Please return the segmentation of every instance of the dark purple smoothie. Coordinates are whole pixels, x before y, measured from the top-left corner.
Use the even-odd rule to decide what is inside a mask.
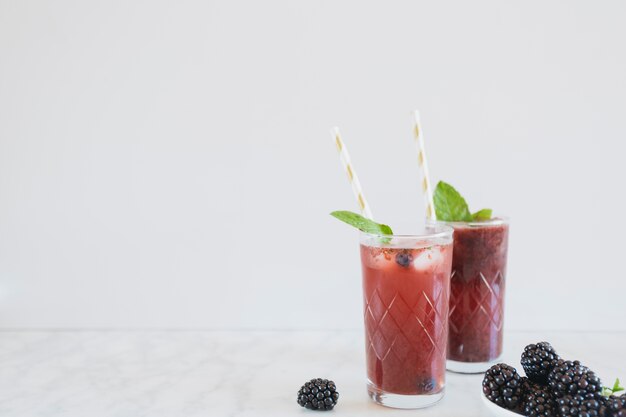
[[[448,360],[459,362],[476,363],[486,363],[496,360],[502,352],[504,301],[509,227],[506,221],[495,219],[489,221],[473,223],[449,223],[454,229],[454,240],[449,319]]]

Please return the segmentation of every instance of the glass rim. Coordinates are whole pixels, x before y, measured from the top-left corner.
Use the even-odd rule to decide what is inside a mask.
[[[361,237],[384,238],[396,239],[400,240],[407,239],[434,239],[441,238],[452,237],[454,232],[454,228],[443,223],[439,224],[435,223],[429,224],[427,223],[424,227],[424,233],[418,234],[394,234],[388,235],[359,231]],[[437,230],[431,233],[426,232],[429,226]]]
[[[468,226],[473,227],[488,226],[507,225],[510,223],[510,219],[505,216],[500,216],[488,220],[478,221],[455,221],[433,220],[429,219],[427,224],[449,225],[452,226]]]

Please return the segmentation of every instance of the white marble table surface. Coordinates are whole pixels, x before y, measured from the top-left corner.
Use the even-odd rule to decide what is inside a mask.
[[[358,331],[4,331],[0,333],[0,417],[41,416],[87,417],[194,416],[210,417],[247,416],[317,416],[321,415],[350,416],[484,416],[488,414],[480,399],[480,376],[448,375],[446,397],[436,406],[423,410],[394,410],[374,405],[366,396],[364,381],[364,350],[362,333]],[[626,379],[626,333],[524,332],[508,332],[506,339],[505,361],[519,367],[519,354],[526,343],[550,340],[563,356],[580,359],[597,371],[607,383],[620,375]],[[335,380],[341,395],[338,406],[330,413],[321,413],[302,409],[296,403],[296,393],[302,383],[315,376]]]

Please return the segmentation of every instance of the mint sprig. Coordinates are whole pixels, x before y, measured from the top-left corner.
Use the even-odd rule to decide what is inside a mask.
[[[473,219],[467,203],[457,190],[449,184],[442,181],[440,181],[435,188],[434,197],[435,212],[438,220],[449,221],[470,221]]]
[[[392,229],[387,225],[378,223],[359,214],[348,211],[334,211],[329,214],[334,217],[366,233],[374,234],[383,236],[386,235],[393,235]],[[380,239],[382,243],[387,243],[392,239],[384,237]]]
[[[472,214],[466,201],[454,187],[440,180],[435,189],[433,197],[434,201],[436,215],[438,220],[459,222],[483,221],[491,219],[492,213],[492,209],[482,209]]]
[[[608,387],[603,387],[602,391],[602,395],[608,397],[618,392],[626,390],[626,388],[625,388],[620,385],[620,381],[619,378],[616,378],[615,382],[612,388]]]
[[[491,219],[492,214],[492,210],[490,209],[482,209],[472,214],[472,220],[477,221],[482,221]]]

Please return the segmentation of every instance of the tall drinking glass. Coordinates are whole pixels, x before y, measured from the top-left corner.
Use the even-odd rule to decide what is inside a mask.
[[[449,321],[448,356],[447,369],[455,372],[468,373],[482,373],[499,360],[502,353],[503,340],[504,303],[508,245],[509,223],[504,219],[493,219],[488,221],[472,222],[436,222],[454,227],[454,253],[452,267]]]
[[[421,408],[434,404],[443,397],[445,385],[446,355],[450,279],[453,247],[452,242],[453,230],[447,226],[434,225],[425,227],[423,234],[408,236],[381,236],[362,233],[360,239],[363,284],[367,379],[368,394],[377,404],[397,408]]]

